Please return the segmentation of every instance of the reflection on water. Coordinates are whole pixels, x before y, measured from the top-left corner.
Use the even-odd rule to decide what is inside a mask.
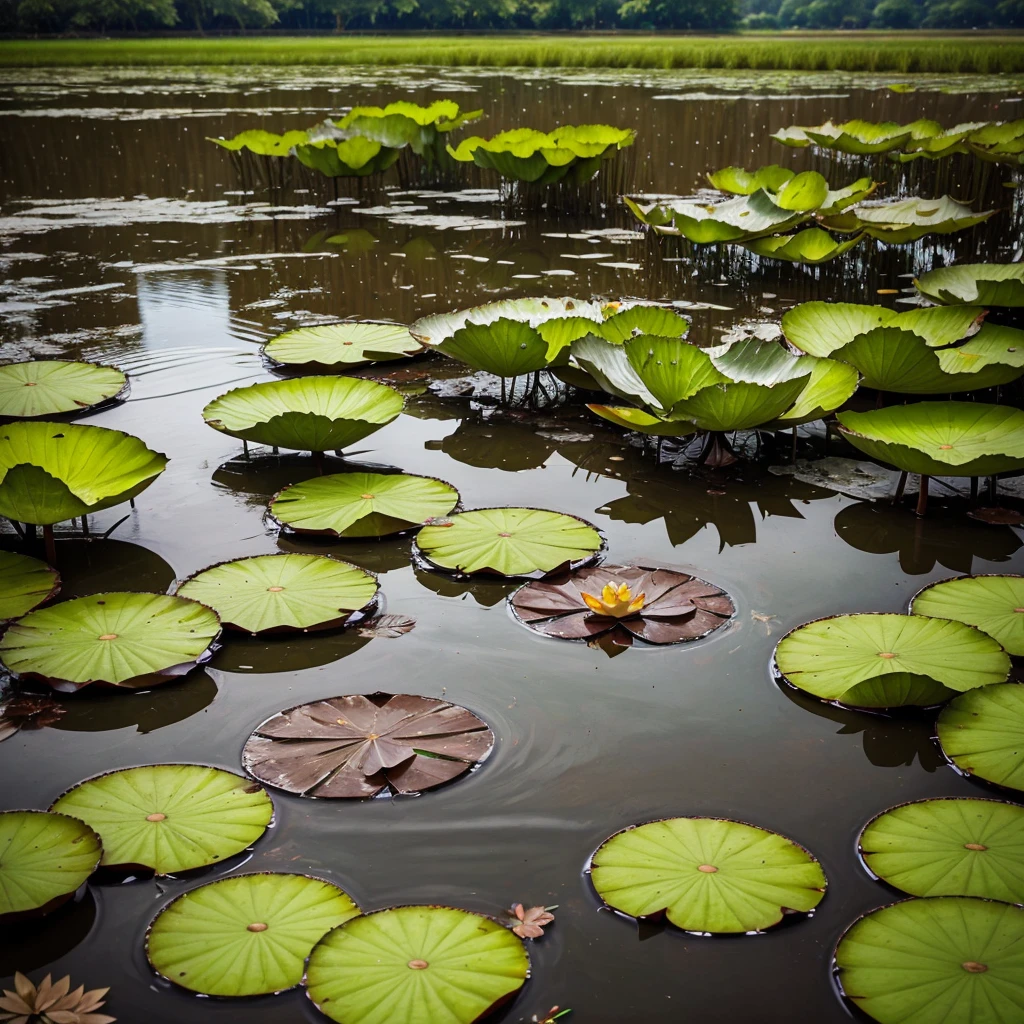
[[[105,539],[97,537],[93,539],[64,538],[58,542],[58,559],[61,578],[61,599],[68,599],[100,592],[126,590],[165,592],[175,578],[174,568],[156,552],[139,544],[109,538]]]
[[[97,911],[95,899],[91,892],[86,891],[83,895],[41,919],[20,922],[15,926],[6,926],[0,932],[0,977],[9,977],[17,971],[24,973],[42,968],[70,952],[90,934],[96,921]]]
[[[221,647],[210,663],[210,668],[231,673],[256,674],[300,671],[329,665],[356,652],[370,642],[369,638],[361,637],[354,628],[328,633],[284,635],[266,637],[245,636],[233,631],[225,631],[221,639]]]
[[[523,582],[506,583],[490,580],[485,577],[471,578],[461,578],[423,569],[416,569],[415,579],[426,589],[443,597],[463,599],[469,596],[479,605],[486,608],[495,607],[513,592]]]

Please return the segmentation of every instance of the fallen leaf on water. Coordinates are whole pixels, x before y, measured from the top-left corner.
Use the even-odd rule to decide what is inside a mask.
[[[65,976],[53,984],[49,973],[37,988],[25,975],[17,972],[15,976],[15,991],[5,990],[0,998],[0,1020],[9,1024],[112,1024],[117,1018],[94,1012],[104,1005],[103,999],[109,989],[105,988],[86,991],[82,985],[70,992],[70,976]]]
[[[64,715],[65,710],[59,702],[47,697],[15,697],[0,705],[0,741],[10,738],[22,729],[38,729],[51,725]]]
[[[397,615],[383,615],[369,620],[357,629],[359,636],[367,638],[397,638],[411,631],[415,626],[415,620]]]
[[[562,1009],[556,1005],[551,1008],[542,1018],[537,1015],[533,1015],[531,1019],[532,1024],[549,1024],[572,1013],[572,1010],[568,1008]]]
[[[998,507],[980,508],[967,512],[970,518],[992,525],[1019,525],[1024,524],[1024,514],[1016,510]]]
[[[518,923],[512,926],[512,931],[521,938],[529,938],[533,939],[542,937],[544,933],[544,927],[554,921],[554,915],[550,912],[553,908],[539,906],[524,908],[521,903],[515,903],[511,909]]]

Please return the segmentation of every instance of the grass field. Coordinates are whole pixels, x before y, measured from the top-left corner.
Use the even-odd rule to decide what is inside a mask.
[[[661,68],[869,71],[901,73],[1024,73],[1024,34],[860,33],[755,34],[724,36],[556,36],[528,35],[443,37],[426,35],[311,37],[288,37],[18,40],[0,41],[0,67],[72,66],[299,65],[394,65]]]

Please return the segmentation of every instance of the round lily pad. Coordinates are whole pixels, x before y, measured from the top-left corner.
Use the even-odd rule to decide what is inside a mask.
[[[327,934],[315,945],[306,968],[307,995],[322,1013],[339,1024],[388,1024],[443,1021],[447,1024],[472,1024],[502,1004],[523,986],[529,972],[529,960],[523,943],[512,931],[488,917],[455,908],[436,906],[399,906],[356,917]]]
[[[86,823],[63,814],[32,810],[0,811],[0,925],[21,917],[47,913],[69,899],[97,868],[102,854],[100,838]]]
[[[281,553],[244,558],[214,565],[188,578],[176,589],[178,595],[203,603],[215,609],[226,627],[253,634],[319,630],[339,627],[355,612],[373,601],[379,588],[376,578],[372,573],[331,556],[294,553]]]
[[[298,795],[327,798],[372,797],[387,789],[397,793],[422,792],[457,778],[488,757],[495,738],[485,722],[465,708],[441,700],[405,694],[397,695],[379,694],[343,696],[301,705],[280,712],[259,725],[245,744],[242,757],[244,769],[260,781]]]
[[[146,954],[154,970],[177,985],[208,996],[233,997],[271,994],[295,987],[302,979],[305,959],[316,942],[331,929],[361,913],[357,905],[342,889],[321,879],[299,874],[253,873],[218,880],[182,894],[166,906],[152,922],[146,936]]]
[[[263,348],[264,355],[277,365],[314,371],[341,372],[379,361],[389,361],[413,355],[422,351],[422,345],[411,336],[406,325],[384,323],[344,321],[338,323],[309,326],[285,332],[269,340]]]
[[[99,834],[103,843],[102,867],[120,870],[149,870],[158,875],[174,874],[214,864],[243,851],[263,835],[273,816],[273,804],[264,789],[246,778],[221,769],[193,764],[157,764],[113,771],[79,783],[58,798],[50,809],[85,821]]]
[[[942,710],[937,721],[937,736],[943,752],[956,768],[965,774],[1016,790],[1024,790],[1024,685],[1013,683],[997,683],[961,694]]]
[[[977,627],[998,641],[1009,654],[1024,657],[1024,577],[1016,575],[979,575],[953,578],[928,585],[916,594],[911,601],[911,611],[916,614],[957,620]]]
[[[913,705],[928,706],[944,702],[957,692],[1007,679],[1011,661],[996,641],[976,628],[958,622],[919,615],[870,613],[834,616],[809,622],[789,632],[776,646],[775,665],[784,679],[795,687],[820,699],[854,707],[879,708]]]
[[[56,569],[37,559],[16,553],[0,550],[0,623],[23,615],[56,596],[60,589],[60,577]]]
[[[529,508],[502,507],[479,509],[455,514],[444,521],[424,527],[416,536],[416,547],[433,566],[450,571],[510,576],[522,576],[538,573],[546,573],[590,560],[602,548],[602,538],[594,526],[577,517],[557,512]]]
[[[33,418],[71,412],[82,412],[108,401],[123,398],[128,390],[127,378],[124,373],[114,367],[92,363],[48,360],[36,360],[0,366],[0,417]]]
[[[188,673],[205,656],[221,631],[217,613],[200,603],[181,597],[145,593],[113,592],[83,597],[31,612],[10,626],[0,640],[0,661],[20,678],[39,680],[67,693],[93,684],[133,689],[148,688]]]
[[[875,817],[864,827],[859,840],[859,851],[866,866],[877,877],[912,896],[972,896],[1024,904],[1024,807],[998,800],[966,798],[924,799],[896,806]]]
[[[284,488],[271,500],[269,511],[277,521],[297,533],[326,535],[340,537],[382,537],[420,526],[432,519],[445,516],[455,508],[460,495],[450,484],[434,478],[408,474],[359,473],[333,474],[315,478]]]
[[[828,882],[820,865],[806,849],[776,833],[737,821],[706,817],[681,817],[654,821],[620,830],[602,844],[592,858],[590,876],[596,892],[609,907],[634,918],[666,918],[682,930],[705,933],[746,933],[762,931],[778,924],[786,913],[810,913],[822,899]]]
[[[855,922],[843,935],[834,954],[841,993],[867,1015],[882,1024],[998,1024],[1021,1019],[1024,1014],[1024,908],[1004,903],[964,897],[937,897],[926,899],[910,899],[872,911]]]

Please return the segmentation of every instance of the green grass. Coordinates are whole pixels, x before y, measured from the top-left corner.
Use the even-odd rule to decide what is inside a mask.
[[[522,35],[458,37],[401,35],[393,36],[182,38],[0,41],[0,67],[70,66],[321,65],[398,65],[650,68],[680,68],[854,71],[906,73],[1024,73],[1024,35],[946,34],[805,33],[722,36],[564,36]]]

